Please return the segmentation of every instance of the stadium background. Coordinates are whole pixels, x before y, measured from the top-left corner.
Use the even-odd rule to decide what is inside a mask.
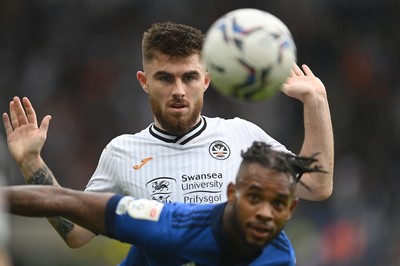
[[[15,95],[29,97],[36,108],[40,120],[46,113],[53,116],[43,156],[63,186],[83,190],[95,167],[103,147],[114,137],[121,134],[135,132],[147,126],[152,120],[146,97],[135,77],[136,71],[141,68],[140,49],[142,32],[154,22],[168,20],[192,25],[206,31],[213,21],[226,12],[240,7],[255,7],[271,12],[285,22],[293,34],[298,50],[298,63],[307,63],[327,86],[334,128],[336,153],[334,191],[331,199],[321,202],[302,202],[286,229],[297,252],[299,266],[327,265],[400,265],[400,220],[398,188],[400,184],[399,172],[400,130],[400,82],[398,72],[400,68],[400,2],[385,0],[367,0],[300,1],[278,0],[269,1],[197,0],[84,0],[1,0],[0,8],[0,112],[8,111],[8,101]],[[73,250],[67,247],[45,219],[13,217],[11,251],[16,266],[33,265],[115,265],[125,254],[128,246],[100,237],[81,249]],[[267,102],[248,105],[229,101],[210,89],[206,94],[204,115],[230,117],[239,116],[256,123],[294,152],[299,150],[303,136],[301,104],[280,94]],[[12,174],[8,182],[12,184],[22,184],[22,176],[11,163]]]

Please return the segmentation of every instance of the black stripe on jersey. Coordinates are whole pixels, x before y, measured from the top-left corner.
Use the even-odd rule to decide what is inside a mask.
[[[200,127],[195,133],[193,129],[190,133],[194,132],[194,134],[193,135],[189,137],[185,140],[181,142],[180,141],[180,145],[184,145],[185,144],[191,140],[198,136],[206,129],[207,125],[206,120],[202,117],[201,119],[204,123],[199,122],[194,128],[195,130],[198,126],[199,128],[202,123],[203,124],[201,128]]]
[[[201,117],[201,120],[187,133],[183,135],[178,136],[170,134],[170,133],[158,128],[153,124],[149,127],[149,131],[152,136],[158,139],[168,143],[176,143],[180,145],[183,145],[187,143],[191,140],[198,136],[205,130],[207,125],[206,121],[204,117]]]
[[[208,210],[197,210],[190,213],[173,214],[172,224],[175,228],[192,227],[199,227],[208,226],[211,222],[212,218],[212,214],[213,213]]]
[[[171,143],[175,143],[176,136],[171,135],[166,132],[164,133],[162,132],[165,132],[159,129],[158,129],[153,123],[149,129],[149,131],[152,136],[165,142]],[[159,133],[163,133],[164,136],[165,134],[165,137],[164,137]]]

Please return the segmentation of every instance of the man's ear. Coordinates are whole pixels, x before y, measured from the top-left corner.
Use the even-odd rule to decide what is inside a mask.
[[[227,189],[227,195],[228,203],[234,203],[236,200],[236,188],[235,184],[231,183],[229,183]]]
[[[137,74],[137,78],[141,86],[146,93],[148,93],[147,84],[147,78],[144,72],[142,71],[138,71]]]
[[[289,208],[287,220],[290,220],[294,212],[294,211],[298,204],[299,200],[299,198],[298,197],[294,197],[293,200],[292,200],[290,205]]]
[[[206,71],[205,76],[204,86],[205,85],[204,91],[206,91],[208,88],[211,82],[211,77],[208,71],[207,73]]]

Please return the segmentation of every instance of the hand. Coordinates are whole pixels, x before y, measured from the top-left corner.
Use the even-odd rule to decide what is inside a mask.
[[[316,77],[308,66],[304,64],[302,65],[302,69],[296,64],[295,64],[286,82],[283,84],[282,89],[283,92],[290,97],[296,98],[302,102],[305,103],[308,97],[317,96],[321,96],[326,98],[326,90],[324,85],[319,78]]]
[[[39,158],[42,147],[44,146],[51,117],[50,114],[44,117],[39,128],[37,124],[37,119],[35,111],[28,98],[24,97],[21,101],[18,97],[14,97],[9,105],[10,111],[10,116],[5,112],[2,116],[6,134],[8,147],[11,155],[19,166],[23,168],[25,164],[30,163]]]

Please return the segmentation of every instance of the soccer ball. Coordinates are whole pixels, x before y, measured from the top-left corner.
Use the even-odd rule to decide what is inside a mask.
[[[223,94],[240,101],[253,102],[265,100],[276,94],[288,77],[291,70],[296,61],[296,47],[289,29],[280,19],[269,13],[258,9],[245,8],[235,10],[227,13],[212,24],[206,34],[203,46],[203,57],[212,80],[213,87]]]

